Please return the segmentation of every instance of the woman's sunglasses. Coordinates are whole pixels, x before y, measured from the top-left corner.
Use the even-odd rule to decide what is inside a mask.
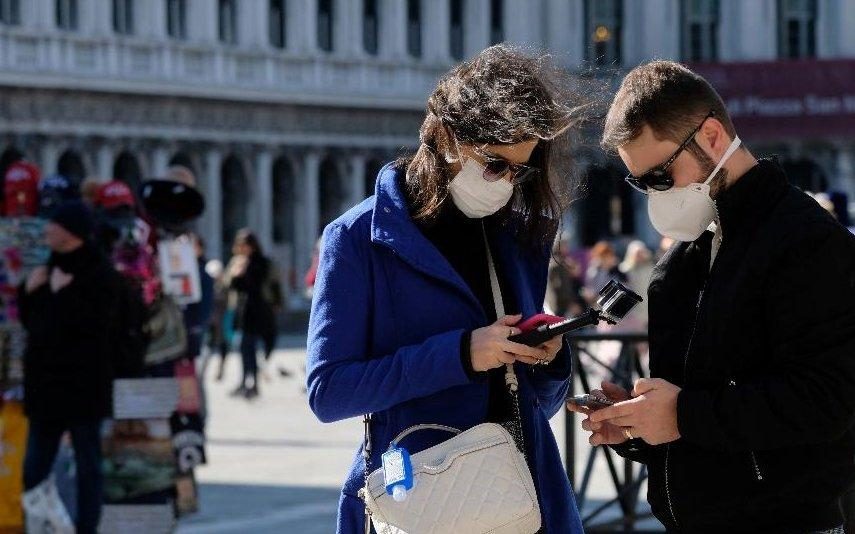
[[[635,189],[643,193],[648,193],[650,189],[657,191],[665,191],[674,187],[674,180],[668,169],[682,152],[692,141],[703,125],[707,120],[715,115],[715,111],[710,111],[707,115],[689,135],[667,161],[657,166],[637,177],[629,173],[624,180]]]
[[[483,179],[489,182],[495,182],[505,178],[510,173],[512,177],[511,182],[514,186],[536,179],[540,174],[540,169],[526,165],[512,162],[494,154],[488,153],[478,148],[474,148],[474,151],[479,154],[483,160],[482,164],[484,167]]]

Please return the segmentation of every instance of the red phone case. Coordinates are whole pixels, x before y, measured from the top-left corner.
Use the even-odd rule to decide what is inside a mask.
[[[520,329],[522,333],[525,333],[546,324],[552,324],[564,321],[565,318],[544,313],[542,314],[537,314],[522,321],[515,325],[515,327]]]

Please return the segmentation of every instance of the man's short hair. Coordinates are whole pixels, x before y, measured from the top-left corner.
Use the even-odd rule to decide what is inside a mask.
[[[721,97],[705,79],[679,63],[659,60],[638,66],[628,73],[616,94],[607,114],[601,146],[606,150],[613,151],[639,137],[645,124],[650,126],[656,138],[682,143],[687,135],[711,112],[715,112],[715,118],[721,122],[729,135],[735,137],[735,130]]]

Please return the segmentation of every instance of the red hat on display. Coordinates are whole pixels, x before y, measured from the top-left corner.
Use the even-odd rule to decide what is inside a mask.
[[[3,212],[6,216],[12,217],[25,216],[33,216],[37,213],[39,204],[38,186],[40,178],[40,169],[30,162],[18,161],[8,167],[4,177],[4,192],[3,197],[4,201]]]
[[[118,180],[113,180],[100,186],[97,191],[95,198],[95,205],[108,210],[121,207],[129,207],[133,208],[135,205],[135,201],[133,193],[126,183]]]

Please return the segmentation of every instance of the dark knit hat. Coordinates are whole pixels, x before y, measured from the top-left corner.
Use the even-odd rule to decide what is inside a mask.
[[[81,201],[75,200],[71,200],[63,203],[56,207],[50,219],[50,221],[62,227],[70,233],[85,241],[90,239],[93,228],[93,220],[92,215],[88,208]]]

